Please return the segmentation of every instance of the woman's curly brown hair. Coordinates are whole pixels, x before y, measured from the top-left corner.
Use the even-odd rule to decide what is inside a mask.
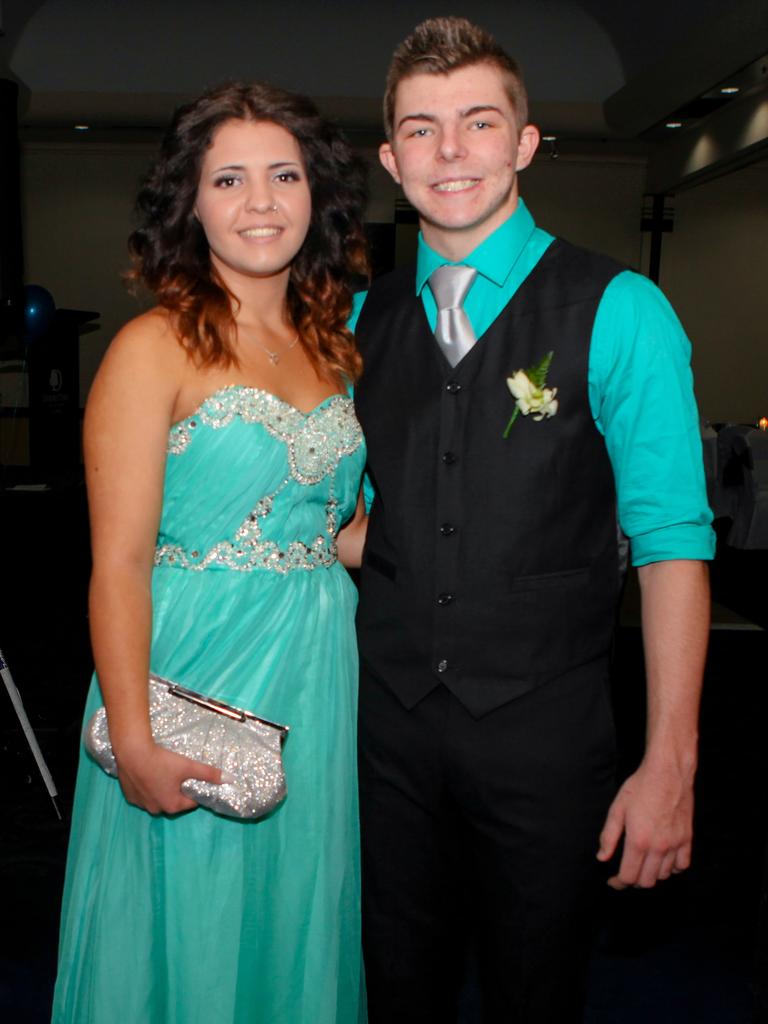
[[[288,131],[298,141],[308,178],[312,204],[311,221],[306,239],[292,262],[287,293],[288,313],[303,345],[316,367],[330,376],[355,381],[361,372],[361,359],[346,324],[351,311],[352,287],[368,274],[367,248],[362,223],[366,197],[364,166],[336,127],[324,119],[310,100],[264,83],[230,83],[214,89],[177,110],[161,145],[160,155],[143,183],[136,205],[140,225],[128,239],[134,267],[127,277],[145,284],[172,316],[182,345],[202,365],[230,365],[237,362],[233,347],[235,328],[232,296],[212,267],[207,240],[194,210],[203,157],[219,126],[234,119],[274,123]]]

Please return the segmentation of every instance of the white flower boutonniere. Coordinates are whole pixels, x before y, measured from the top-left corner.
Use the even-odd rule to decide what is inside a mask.
[[[513,424],[520,413],[524,415],[532,414],[533,419],[537,421],[554,416],[558,410],[557,388],[545,387],[547,374],[554,353],[550,351],[539,364],[526,370],[519,370],[506,380],[508,388],[516,400],[516,406],[504,432],[503,439],[507,438]]]

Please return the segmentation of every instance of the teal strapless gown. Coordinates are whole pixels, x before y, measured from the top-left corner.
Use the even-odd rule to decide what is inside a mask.
[[[170,432],[162,518],[153,574],[152,671],[291,727],[284,751],[289,796],[269,817],[252,823],[228,819],[201,808],[175,818],[153,816],[126,803],[117,781],[104,774],[83,752],[79,769],[64,898],[54,1024],[356,1024],[365,1019],[360,942],[356,754],[357,660],[353,618],[357,592],[335,555],[335,533],[354,510],[365,456],[362,435],[349,397],[332,396],[307,415],[262,390],[233,386],[219,391]],[[86,709],[86,720],[103,701],[94,678]]]

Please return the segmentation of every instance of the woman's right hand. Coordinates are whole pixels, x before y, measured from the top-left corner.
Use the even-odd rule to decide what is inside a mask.
[[[219,785],[221,781],[221,770],[170,751],[151,741],[147,743],[121,750],[116,756],[120,784],[127,801],[153,814],[175,814],[196,808],[198,804],[181,792],[181,784],[188,779],[196,779]]]

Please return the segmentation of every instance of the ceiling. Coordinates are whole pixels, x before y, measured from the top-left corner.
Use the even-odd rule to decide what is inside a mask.
[[[323,109],[352,130],[377,136],[380,130],[380,92],[392,47],[422,18],[446,12],[443,5],[417,0],[295,0],[282,4],[268,0],[0,0],[0,76],[16,80],[20,87],[20,125],[27,137],[60,137],[78,123],[90,124],[92,131],[123,134],[161,128],[177,104],[221,80],[263,78],[312,95]],[[768,52],[768,4],[761,0],[546,0],[472,0],[471,19],[491,30],[523,66],[532,100],[532,115],[546,132],[558,135],[561,144],[607,141],[615,145],[642,145],[654,152],[669,146],[664,122],[741,69],[755,64],[757,79],[728,105],[737,110],[749,94],[767,91],[768,60],[761,77],[759,60]],[[731,130],[728,153],[715,145],[716,161],[734,158],[733,146],[760,147],[768,137],[753,109],[751,133]],[[724,112],[706,104],[702,115],[684,123],[691,149],[704,125]]]

